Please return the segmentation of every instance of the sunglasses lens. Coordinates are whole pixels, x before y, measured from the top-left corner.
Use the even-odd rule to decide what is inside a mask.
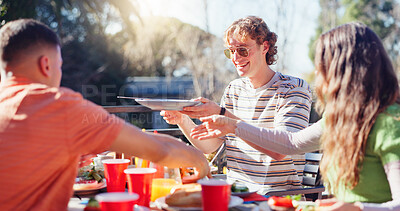
[[[248,55],[248,50],[245,48],[239,48],[236,50],[239,55],[243,57],[247,57]]]
[[[229,49],[225,49],[224,52],[225,56],[229,59],[231,59],[231,54]]]

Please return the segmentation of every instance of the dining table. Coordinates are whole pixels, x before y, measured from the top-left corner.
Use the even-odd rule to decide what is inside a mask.
[[[97,194],[101,193],[106,192],[106,188],[104,188],[99,190],[86,192],[81,192],[79,193],[75,192],[73,196],[71,198],[68,205],[68,211],[83,211],[88,201],[91,197],[95,197]],[[229,211],[260,211],[259,206],[259,205],[264,202],[258,200],[263,196],[260,195],[256,196],[257,200],[253,201],[247,201],[240,204],[236,206],[232,207],[229,208]],[[150,210],[161,211],[168,211],[168,209],[162,209],[158,208],[153,204],[155,203],[151,203],[150,208],[138,207],[137,207],[133,210],[138,211],[146,211]],[[128,190],[125,191],[128,192]]]

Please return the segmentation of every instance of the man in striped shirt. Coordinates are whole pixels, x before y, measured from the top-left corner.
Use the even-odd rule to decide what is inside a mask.
[[[275,153],[239,138],[232,134],[222,139],[197,140],[190,137],[190,130],[197,125],[190,118],[196,118],[218,114],[245,121],[256,126],[272,128],[294,132],[302,129],[308,126],[312,100],[309,86],[304,80],[279,73],[272,70],[269,66],[276,62],[277,47],[275,45],[278,36],[269,30],[268,26],[261,18],[251,16],[235,21],[225,32],[225,42],[228,48],[224,52],[227,57],[232,60],[240,77],[229,84],[219,105],[205,98],[196,98],[204,104],[199,106],[187,107],[182,112],[172,111],[162,111],[161,114],[168,123],[178,125],[191,143],[205,153],[214,152],[226,141],[226,150],[228,173],[228,180],[232,182],[238,181],[246,184],[250,191],[257,191],[262,194],[272,189],[298,188],[301,184],[303,171],[305,162],[304,155],[297,155],[287,156]]]

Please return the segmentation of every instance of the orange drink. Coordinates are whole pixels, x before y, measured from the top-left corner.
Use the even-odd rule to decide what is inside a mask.
[[[154,202],[157,198],[165,196],[169,194],[171,190],[174,186],[180,184],[174,179],[170,179],[158,178],[154,178],[152,182],[151,201],[153,201]]]
[[[135,157],[135,162],[136,168],[149,168],[149,166],[150,162],[147,160],[142,159],[137,157]]]

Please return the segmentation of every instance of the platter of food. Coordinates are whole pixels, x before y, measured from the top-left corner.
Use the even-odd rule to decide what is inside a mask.
[[[302,201],[293,199],[292,200],[293,196],[280,197],[276,196],[271,196],[268,200],[259,204],[259,210],[262,211],[278,210],[299,211],[311,211],[318,210],[318,207],[316,203],[312,201]]]
[[[158,209],[164,209],[170,211],[178,211],[176,210],[183,211],[197,211],[202,210],[201,203],[200,206],[191,206],[193,207],[187,206],[170,206],[165,202],[166,198],[167,197],[161,197],[157,199],[156,200],[154,204]],[[235,196],[231,196],[229,204],[229,208],[236,206],[237,206],[243,203],[243,199],[239,197]],[[201,197],[200,200],[201,202]]]
[[[144,98],[128,97],[118,96],[118,98],[128,99],[132,99],[136,101],[136,102],[153,110],[177,110],[179,111],[184,109],[182,108],[189,106],[193,106],[201,104],[201,102],[192,100],[169,99],[154,99]]]
[[[252,194],[256,193],[256,191],[249,191],[248,187],[244,184],[239,182],[234,182],[231,186],[231,195],[236,196],[243,197],[247,197],[251,195]]]
[[[160,209],[168,210],[172,210],[189,211],[201,210],[202,204],[201,185],[197,183],[193,183],[189,184],[179,185],[175,190],[171,191],[173,193],[165,197],[161,197],[155,200],[153,205]],[[239,197],[235,196],[231,196],[230,200],[229,207],[233,207],[239,205],[243,203],[243,199]]]
[[[78,178],[77,177],[75,183],[73,186],[74,192],[77,193],[91,192],[102,189],[107,187],[105,179],[103,179],[99,182],[95,180],[81,180]]]
[[[106,180],[104,179],[104,175],[103,171],[99,170],[97,170],[95,166],[91,165],[79,169],[77,177],[75,178],[75,182],[73,186],[74,193],[77,194],[88,194],[95,193],[101,190],[102,189],[107,187]]]

